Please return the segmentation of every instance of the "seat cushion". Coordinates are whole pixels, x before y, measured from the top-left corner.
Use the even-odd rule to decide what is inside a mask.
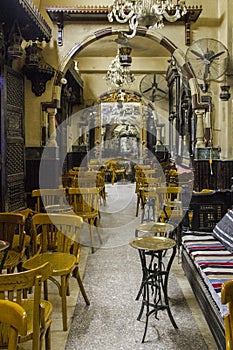
[[[230,210],[229,212],[225,214],[223,218],[217,223],[213,230],[213,236],[223,244],[226,249],[233,253],[233,210]]]

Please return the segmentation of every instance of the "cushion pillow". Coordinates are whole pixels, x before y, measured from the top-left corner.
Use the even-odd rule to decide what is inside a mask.
[[[223,244],[226,249],[233,253],[233,210],[230,210],[229,212],[225,214],[223,218],[217,223],[213,230],[213,236]]]

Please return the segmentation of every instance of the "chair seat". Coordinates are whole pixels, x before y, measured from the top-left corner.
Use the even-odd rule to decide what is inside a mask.
[[[33,269],[47,262],[51,263],[52,271],[52,276],[59,276],[62,274],[67,274],[71,272],[73,268],[76,263],[76,257],[73,255],[68,253],[56,252],[47,252],[34,256],[23,263],[23,268],[28,270]]]
[[[26,312],[27,316],[27,335],[24,337],[22,339],[23,342],[31,338],[33,331],[33,305],[34,301],[29,299],[23,299],[21,305],[23,307]],[[52,307],[52,303],[46,300],[41,300],[41,307],[43,308],[44,312],[45,320],[50,322],[51,321]]]
[[[78,216],[80,216],[84,219],[82,220],[89,219],[95,219],[99,213],[97,212],[99,211],[87,212],[83,212],[79,211],[81,212],[76,212],[77,217]]]

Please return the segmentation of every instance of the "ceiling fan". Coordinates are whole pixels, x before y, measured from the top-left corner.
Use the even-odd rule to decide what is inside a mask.
[[[166,77],[162,74],[152,73],[144,76],[141,81],[139,87],[141,95],[152,102],[159,101],[168,98],[168,89]]]
[[[229,53],[227,48],[219,41],[215,39],[207,38],[202,38],[192,43],[192,45],[188,49],[186,53],[186,62],[190,63],[197,78],[204,82],[200,85],[204,93],[208,90],[209,82],[217,79],[221,77],[226,71],[228,65],[229,59]]]

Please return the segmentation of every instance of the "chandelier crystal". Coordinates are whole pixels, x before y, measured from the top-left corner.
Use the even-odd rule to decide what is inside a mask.
[[[187,8],[184,1],[176,0],[178,1],[168,0],[114,0],[114,3],[109,8],[108,18],[109,22],[113,22],[114,18],[120,23],[129,23],[129,29],[133,32],[130,34],[123,34],[129,38],[133,38],[136,34],[137,28],[139,24],[147,27],[151,29],[159,29],[164,27],[163,18],[170,22],[175,22],[180,18],[187,13]]]
[[[124,48],[123,51],[121,47],[118,49],[116,57],[114,58],[109,66],[106,76],[104,78],[110,87],[112,86],[118,89],[122,88],[123,87],[129,87],[133,83],[135,79],[134,74],[130,72],[130,66],[131,60],[129,63],[129,59],[127,59],[125,64],[125,59],[123,60],[124,62],[122,62],[122,57],[124,57],[121,52],[127,53],[126,57],[129,57],[129,53],[130,48]]]

